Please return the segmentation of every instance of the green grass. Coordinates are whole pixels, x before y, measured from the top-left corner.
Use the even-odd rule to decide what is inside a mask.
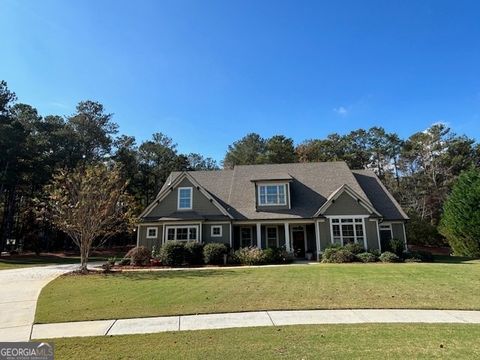
[[[155,272],[129,272],[107,275],[99,274],[84,276],[62,276],[47,285],[42,291],[37,305],[36,322],[41,323],[83,320],[125,318],[168,315],[282,309],[395,308],[442,309],[480,309],[480,264],[424,264],[326,264],[261,268]]]
[[[107,337],[71,338],[46,340],[55,344],[55,359],[62,359],[287,359],[360,359],[434,359],[443,358],[472,359],[480,357],[480,325],[446,324],[424,325],[388,324],[365,324],[363,325],[327,325],[272,327],[197,331]]]
[[[80,264],[80,257],[76,256],[70,257],[72,256],[67,257],[51,255],[41,255],[37,256],[22,256],[0,257],[0,270],[21,268],[39,266],[66,264],[73,264],[77,263]],[[106,259],[102,257],[91,257],[88,261],[102,261]]]

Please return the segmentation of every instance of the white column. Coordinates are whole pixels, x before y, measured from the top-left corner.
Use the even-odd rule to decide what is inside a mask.
[[[256,226],[257,245],[257,247],[261,249],[261,223],[257,223]]]
[[[321,260],[320,259],[320,250],[321,252],[320,243],[320,234],[319,223],[317,220],[315,223],[315,234],[316,238],[317,256],[317,261]]]
[[[286,250],[287,252],[291,252],[290,243],[290,234],[289,225],[288,223],[284,223],[285,237]]]

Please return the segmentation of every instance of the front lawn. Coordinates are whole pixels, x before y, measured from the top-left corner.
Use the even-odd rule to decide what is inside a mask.
[[[83,320],[125,318],[182,314],[211,313],[262,310],[297,309],[392,308],[439,309],[480,309],[480,263],[454,264],[421,264],[324,264],[312,265],[235,269],[150,272],[129,272],[106,275],[100,274],[81,276],[68,275],[57,278],[43,289],[38,302],[36,316],[36,323],[61,322]]]
[[[370,359],[431,359],[445,358],[472,359],[480,357],[480,325],[451,324],[431,325],[391,324],[364,324],[360,325],[331,325],[297,326],[191,331],[181,332],[123,336],[55,339],[55,359],[247,359],[355,359],[359,358]]]

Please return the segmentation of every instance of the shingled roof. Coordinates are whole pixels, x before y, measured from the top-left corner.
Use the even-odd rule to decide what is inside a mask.
[[[382,215],[385,220],[403,220],[408,218],[399,205],[372,171],[366,170],[350,170],[346,162],[335,162],[297,163],[286,164],[248,165],[235,166],[233,170],[199,171],[187,172],[225,208],[232,217],[237,220],[250,219],[258,220],[267,219],[280,219],[311,218],[333,193],[345,184]],[[291,201],[291,209],[265,211],[256,209],[255,188],[254,181],[263,180],[278,180],[279,178],[290,181]],[[167,188],[183,172],[173,172],[163,188]]]

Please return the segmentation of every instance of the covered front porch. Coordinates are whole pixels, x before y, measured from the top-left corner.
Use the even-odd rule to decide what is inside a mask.
[[[245,247],[255,246],[264,249],[272,247],[284,248],[288,252],[293,253],[295,258],[300,259],[305,259],[312,256],[316,259],[317,249],[317,240],[314,222],[267,222],[255,223],[247,223],[233,224],[233,234],[232,245],[235,250]]]

